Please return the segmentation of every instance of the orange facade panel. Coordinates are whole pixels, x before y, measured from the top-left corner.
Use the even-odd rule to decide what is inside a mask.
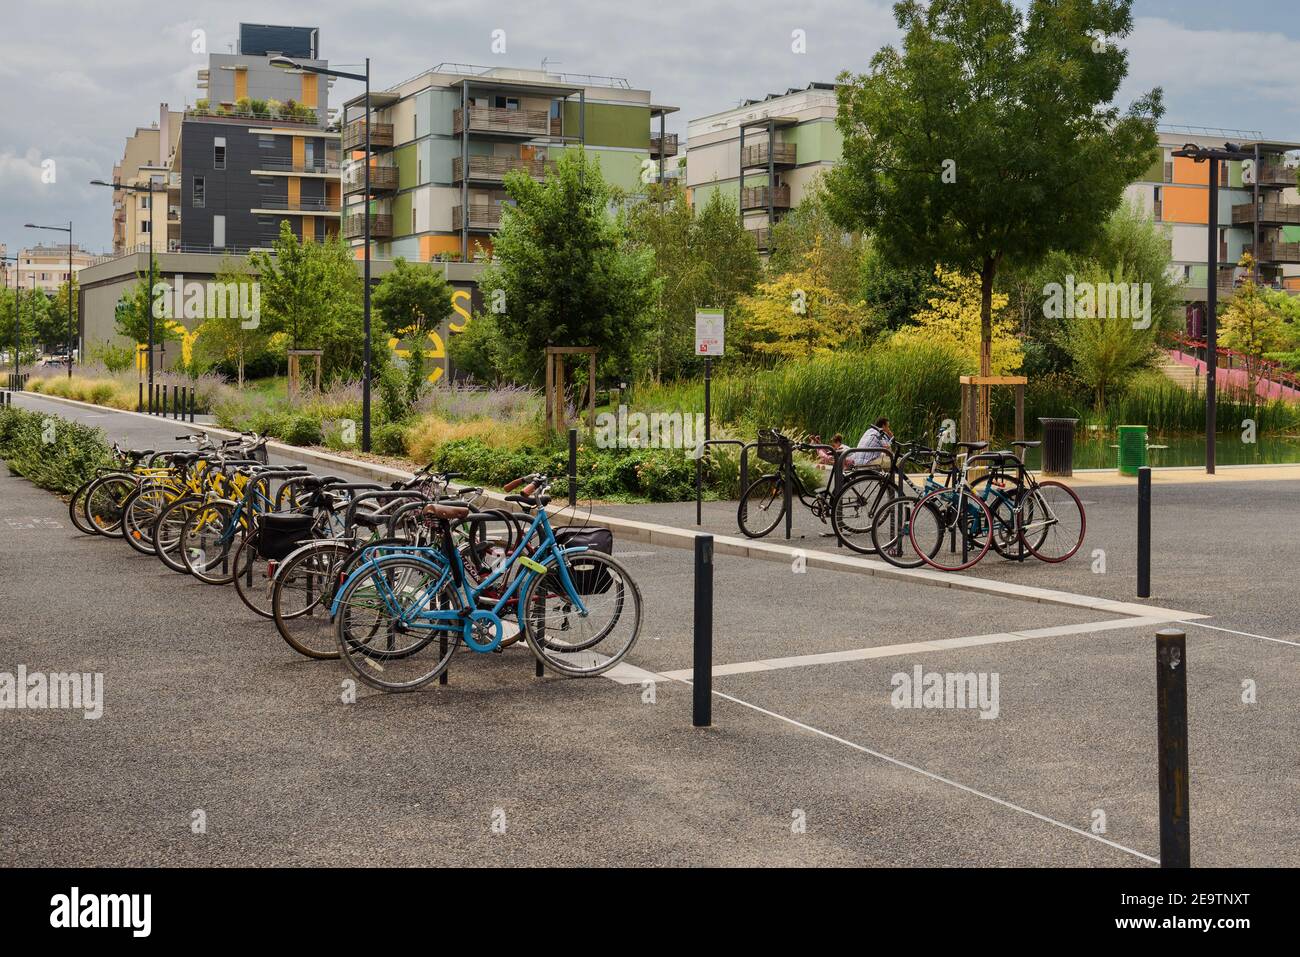
[[[296,170],[302,168],[305,162],[305,141],[303,136],[292,136],[292,162]]]
[[[248,76],[246,68],[236,68],[234,72],[234,78],[235,100],[237,101],[248,98]]]
[[[1164,186],[1161,192],[1162,204],[1162,221],[1167,222],[1197,224],[1208,224],[1209,191],[1205,189]]]
[[[1209,185],[1209,162],[1196,163],[1192,158],[1174,156],[1173,161],[1172,181],[1176,183],[1194,185]]]
[[[317,98],[318,82],[318,76],[315,74],[304,73],[301,75],[302,83],[300,102],[303,105],[314,108],[318,106]]]

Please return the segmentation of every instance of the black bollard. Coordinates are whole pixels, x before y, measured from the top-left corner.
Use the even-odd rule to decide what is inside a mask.
[[[1137,598],[1149,598],[1151,593],[1150,582],[1151,518],[1151,467],[1144,466],[1139,469],[1138,480],[1138,522],[1137,539],[1138,559],[1137,582]]]
[[[705,534],[695,537],[694,603],[693,694],[693,727],[706,727],[711,725],[712,684],[713,592],[713,536]]]
[[[1174,629],[1165,629],[1157,632],[1157,691],[1160,858],[1162,868],[1190,868],[1189,764],[1187,702],[1187,670],[1185,632]]]

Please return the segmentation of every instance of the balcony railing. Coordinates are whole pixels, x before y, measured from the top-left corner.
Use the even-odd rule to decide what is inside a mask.
[[[766,141],[746,146],[742,160],[742,165],[746,168],[765,166],[769,165],[769,145]],[[773,166],[792,166],[797,164],[797,145],[790,143],[777,143],[771,152]]]
[[[1259,244],[1257,259],[1261,262],[1300,264],[1300,242],[1263,242]]]
[[[546,111],[531,110],[513,110],[500,108],[469,107],[469,132],[478,132],[536,136],[559,135],[559,118],[553,120]],[[453,133],[458,134],[464,132],[464,110],[458,109],[453,112]]]
[[[494,230],[500,227],[502,215],[502,206],[497,204],[469,204],[468,228],[474,230]],[[455,206],[452,210],[452,230],[458,230],[462,228],[464,223],[464,206]]]
[[[744,187],[741,192],[741,209],[757,209],[771,207],[785,209],[790,207],[790,187],[786,185],[779,185],[774,188],[768,186],[752,187]]]
[[[292,160],[280,158],[265,158],[255,162],[254,169],[280,172],[304,174],[338,175],[341,169],[339,161],[332,157],[323,161],[296,163]]]
[[[670,157],[678,155],[679,141],[678,133],[667,133],[662,138],[657,134],[651,134],[649,151],[651,158]]]
[[[1300,204],[1274,203],[1266,203],[1258,204],[1250,203],[1235,205],[1232,209],[1232,220],[1234,225],[1253,224],[1258,220],[1262,224],[1285,225],[1300,225]]]
[[[393,230],[393,217],[388,214],[370,213],[370,226],[371,238],[388,238],[392,236]],[[363,236],[365,227],[363,218],[365,214],[359,212],[347,214],[344,218],[343,227],[343,235],[348,238],[359,238]]]
[[[217,106],[203,109],[193,107],[186,110],[184,114],[185,119],[193,119],[207,121],[226,121],[238,123],[285,124],[315,126],[320,125],[320,117],[315,109],[305,108],[299,113],[286,114],[281,112],[258,112]]]
[[[365,148],[366,144],[365,120],[351,121],[343,131],[341,139],[341,149],[345,151]],[[394,140],[394,128],[392,123],[370,122],[370,143],[372,150],[376,148],[389,148],[393,146]]]
[[[295,201],[277,198],[260,200],[255,208],[277,210],[319,212],[339,212],[341,208],[339,200],[332,200],[328,198],[301,198]]]
[[[770,236],[770,230],[768,227],[748,228],[747,232],[755,242],[757,247],[760,251],[764,251],[769,248]]]
[[[1297,177],[1298,171],[1296,167],[1288,167],[1283,163],[1275,161],[1271,162],[1262,162],[1258,165],[1256,178],[1258,183],[1265,186],[1286,186],[1295,187],[1297,183]]]
[[[555,162],[537,159],[527,160],[521,158],[472,155],[469,159],[469,174],[467,178],[471,181],[502,182],[507,173],[516,170],[522,170],[534,179],[543,179],[555,166]],[[455,157],[453,161],[452,182],[460,182],[465,179],[463,157]]]
[[[397,167],[386,165],[371,165],[370,170],[370,187],[372,193],[389,192],[397,190],[399,186],[399,172]],[[365,167],[359,165],[350,169],[344,178],[344,186],[348,193],[364,192],[365,186]]]

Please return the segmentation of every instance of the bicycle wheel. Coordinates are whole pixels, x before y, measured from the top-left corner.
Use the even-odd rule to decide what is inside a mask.
[[[272,582],[272,617],[282,638],[298,653],[312,659],[333,659],[339,657],[335,625],[329,613],[339,582],[339,567],[353,549],[350,543],[333,540],[311,542],[289,555],[274,571]]]
[[[1049,480],[1038,484],[1026,497],[1022,516],[1023,534],[1026,546],[1035,557],[1050,563],[1062,562],[1074,555],[1082,545],[1086,531],[1086,514],[1081,501],[1074,491],[1062,483]]]
[[[843,485],[832,501],[831,508],[831,524],[838,540],[853,551],[863,554],[873,554],[877,551],[872,539],[872,519],[880,504],[890,498],[895,491],[887,475],[874,471],[859,474]]]
[[[69,501],[69,517],[75,528],[85,534],[98,534],[97,529],[89,523],[85,516],[84,506],[86,493],[98,477],[86,481],[75,490]]]
[[[122,529],[124,538],[133,549],[145,555],[154,555],[153,527],[165,507],[172,501],[173,495],[166,487],[146,483],[141,485],[137,490],[124,504]]]
[[[99,534],[111,537],[120,537],[124,508],[127,498],[138,488],[135,478],[122,474],[114,473],[95,480],[87,490],[84,503],[84,513],[86,524]]]
[[[350,672],[367,685],[386,691],[412,691],[432,681],[445,670],[462,640],[464,624],[460,617],[447,621],[420,620],[419,611],[459,612],[464,604],[450,577],[439,565],[394,554],[377,560],[349,581],[340,597],[336,623],[337,646]]]
[[[161,512],[155,521],[152,531],[155,552],[164,565],[174,571],[184,574],[189,574],[189,570],[185,564],[180,549],[185,521],[202,505],[202,499],[193,495],[187,495],[168,504]]]
[[[1017,559],[1021,557],[1019,530],[1018,526],[1020,506],[1024,496],[1023,486],[1016,477],[1010,475],[990,474],[976,480],[971,487],[988,508],[991,514],[993,535],[990,546],[1005,559]]]
[[[891,565],[901,568],[917,568],[925,564],[924,558],[918,554],[909,534],[912,514],[919,500],[918,496],[898,496],[878,506],[872,519],[871,535],[874,549],[879,556]],[[934,545],[936,552],[939,543],[935,541]]]
[[[972,567],[982,559],[990,548],[992,517],[984,502],[968,490],[938,489],[923,497],[913,510],[909,526],[909,535],[913,548],[926,564],[943,571],[960,571]]]
[[[235,575],[231,555],[243,536],[232,503],[221,501],[203,504],[185,522],[178,547],[187,569],[199,580],[209,584],[229,584]]]
[[[234,551],[232,562],[234,569],[233,581],[238,595],[246,606],[260,616],[269,619],[274,618],[272,606],[275,564],[261,555],[257,548],[255,539],[245,536]]]
[[[548,573],[535,575],[520,598],[521,622],[528,645],[543,665],[568,676],[589,676],[601,674],[618,664],[633,646],[638,636],[641,623],[641,595],[638,587],[620,563],[602,552],[583,552],[547,559]],[[564,585],[557,564],[559,560],[565,561],[568,574],[586,611],[582,613]]]
[[[738,522],[741,532],[750,538],[761,538],[770,533],[782,519],[785,509],[783,485],[778,475],[758,477],[743,493],[738,508]]]

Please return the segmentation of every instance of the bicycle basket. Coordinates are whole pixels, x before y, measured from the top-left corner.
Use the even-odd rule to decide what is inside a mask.
[[[774,429],[760,429],[758,433],[757,455],[762,461],[778,465],[782,464],[789,440]]]
[[[565,548],[585,546],[591,551],[612,554],[613,535],[610,529],[599,527],[572,527],[555,530],[555,537],[558,544]],[[577,592],[582,595],[598,594],[607,591],[612,583],[612,578],[608,570],[602,565],[584,562],[581,554],[570,559],[570,568]]]
[[[312,538],[313,516],[295,512],[276,512],[258,516],[253,543],[259,556],[269,560],[278,561],[286,557],[298,547],[303,541]]]

